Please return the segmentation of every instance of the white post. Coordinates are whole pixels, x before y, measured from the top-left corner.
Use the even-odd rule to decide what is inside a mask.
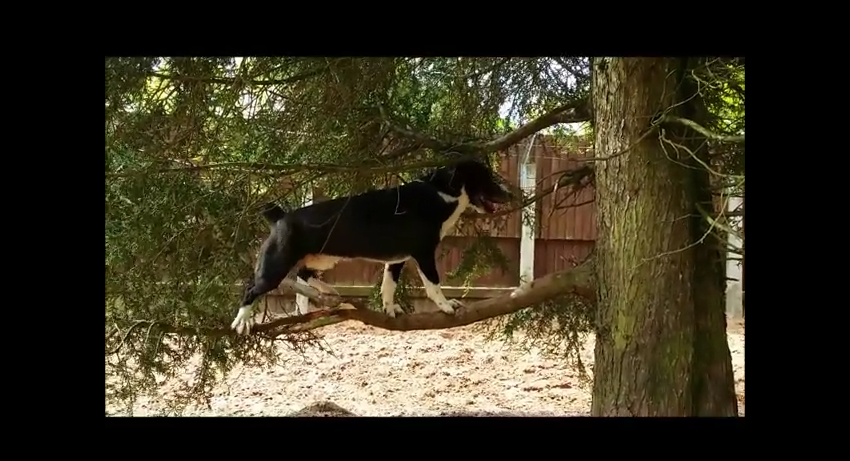
[[[297,314],[301,315],[309,313],[309,298],[300,294],[296,294],[295,301]],[[312,204],[312,185],[308,185],[307,190],[302,203],[302,206],[308,206]],[[296,276],[296,280],[301,283],[306,284],[308,282]]]
[[[742,286],[742,277],[743,273],[740,259],[740,255],[731,252],[727,252],[726,271],[727,282],[726,283],[726,309],[727,317],[732,318],[739,318],[743,317]],[[740,249],[743,243],[739,237],[733,233],[729,233],[728,238],[728,244],[730,248]],[[727,212],[731,212],[737,209],[744,200],[740,197],[730,197],[728,203]],[[735,228],[740,224],[741,217],[730,217],[730,227]]]
[[[536,211],[535,204],[530,204],[523,209],[520,249],[520,285],[531,282],[534,278],[535,229],[536,217]],[[535,188],[536,180],[536,163],[531,155],[530,156],[536,134],[529,140],[528,149],[524,157],[520,159],[519,170],[519,181],[521,189],[526,193],[533,193]]]

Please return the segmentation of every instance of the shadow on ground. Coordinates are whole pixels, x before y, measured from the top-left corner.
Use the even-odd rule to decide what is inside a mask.
[[[332,402],[318,402],[286,416],[291,417],[356,417],[359,416],[347,410]],[[394,415],[403,417],[424,416],[461,417],[550,417],[573,416],[587,416],[582,414],[568,415],[559,415],[543,413],[501,412],[468,412],[460,411],[458,412],[442,412],[438,414],[431,415],[425,414],[410,414]]]

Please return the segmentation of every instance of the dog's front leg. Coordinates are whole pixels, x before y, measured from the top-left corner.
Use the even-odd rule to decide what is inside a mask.
[[[279,285],[283,278],[278,272],[269,271],[268,273],[258,272],[253,283],[249,284],[244,293],[241,305],[231,325],[232,329],[236,330],[237,334],[249,334],[255,322],[252,304],[259,297],[274,289]]]
[[[455,300],[448,300],[444,295],[441,289],[439,275],[436,266],[436,262],[432,254],[427,256],[423,256],[416,258],[419,274],[422,280],[427,296],[438,306],[438,308],[443,312],[447,314],[454,314],[455,308],[462,307],[462,302]]]
[[[249,334],[255,322],[252,304],[257,298],[275,289],[294,266],[298,260],[285,252],[276,253],[276,247],[271,245],[272,239],[267,239],[262,250],[255,272],[253,282],[249,284],[244,293],[241,305],[230,327],[240,334]]]
[[[384,269],[381,290],[382,301],[385,312],[388,316],[394,318],[398,314],[403,314],[403,310],[394,300],[394,293],[398,283],[404,264],[403,262],[395,264],[386,264]]]

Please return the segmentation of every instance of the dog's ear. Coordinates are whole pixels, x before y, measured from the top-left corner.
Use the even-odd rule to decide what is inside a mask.
[[[262,216],[266,219],[269,224],[274,224],[285,216],[285,211],[279,206],[273,203],[267,203],[263,208],[261,212]]]

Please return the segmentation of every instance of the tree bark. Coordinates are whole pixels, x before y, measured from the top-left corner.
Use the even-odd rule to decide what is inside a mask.
[[[722,285],[717,275],[719,260],[712,262],[708,244],[695,245],[701,226],[695,204],[704,197],[697,190],[703,187],[699,169],[690,168],[694,159],[682,149],[665,148],[658,135],[645,136],[654,121],[666,108],[688,106],[686,93],[684,61],[677,58],[595,58],[593,65],[593,90],[596,150],[599,157],[613,156],[595,167],[598,214],[597,267],[598,309],[592,411],[593,416],[658,416],[725,415],[738,413],[733,384],[730,400],[727,367],[731,376],[731,357],[726,340]],[[664,135],[678,143],[681,134],[686,128],[666,130]]]

